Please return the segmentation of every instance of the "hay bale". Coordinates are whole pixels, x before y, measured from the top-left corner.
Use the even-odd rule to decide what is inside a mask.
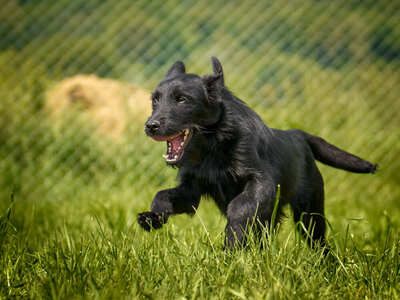
[[[94,75],[79,75],[65,79],[60,82],[49,91],[46,98],[46,107],[50,114],[58,119],[73,111],[84,114],[93,121],[99,132],[103,133],[117,139],[121,137],[128,125],[133,125],[142,126],[146,119],[151,114],[150,94],[147,90],[125,83],[115,80],[100,78]]]

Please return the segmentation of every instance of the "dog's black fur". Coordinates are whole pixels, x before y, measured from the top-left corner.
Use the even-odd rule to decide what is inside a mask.
[[[231,248],[237,245],[245,245],[247,232],[254,227],[258,233],[260,228],[269,225],[276,200],[277,186],[280,185],[280,194],[278,216],[283,205],[290,204],[296,224],[303,223],[299,227],[305,236],[311,236],[308,242],[312,245],[325,245],[324,193],[323,180],[314,160],[334,167],[357,173],[374,173],[377,166],[328,143],[320,137],[314,136],[300,130],[280,130],[267,127],[258,115],[243,102],[232,94],[225,85],[222,67],[218,59],[212,57],[213,75],[200,76],[193,74],[187,74],[183,63],[179,61],[173,64],[153,95],[153,113],[146,123],[146,134],[158,140],[163,140],[185,129],[191,130],[191,136],[180,159],[168,163],[179,168],[178,176],[179,185],[174,188],[160,191],[155,196],[151,206],[151,211],[139,214],[138,219],[140,225],[146,230],[161,228],[171,215],[185,213],[194,214],[198,206],[202,194],[213,198],[221,211],[227,218],[225,247]],[[312,229],[308,233],[304,229]]]

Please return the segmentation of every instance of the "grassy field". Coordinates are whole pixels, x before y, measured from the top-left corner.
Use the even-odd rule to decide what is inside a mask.
[[[399,3],[390,0],[372,1],[223,1],[112,1],[60,0],[17,1],[9,0],[0,11],[0,299],[328,299],[400,299],[400,118],[400,50]],[[328,240],[333,254],[324,260],[321,251],[311,251],[296,232],[288,209],[277,234],[263,240],[263,250],[252,239],[248,249],[229,252],[223,250],[225,220],[211,200],[203,198],[196,216],[175,216],[162,230],[146,233],[136,223],[137,214],[148,209],[155,192],[175,185],[176,170],[166,167],[162,157],[166,146],[146,137],[143,131],[144,110],[117,108],[128,115],[113,115],[113,119],[125,121],[117,138],[105,134],[85,110],[93,107],[78,106],[55,117],[48,109],[49,94],[65,77],[87,73],[114,79],[109,86],[117,82],[128,82],[147,90],[153,89],[171,64],[178,59],[185,61],[188,71],[203,74],[211,71],[209,57],[214,54],[222,61],[227,85],[261,115],[269,126],[283,129],[298,128],[323,137],[327,141],[380,165],[376,175],[357,175],[319,165],[325,181]],[[99,88],[99,92],[105,100],[109,95]],[[98,118],[107,115],[98,110]]]
[[[329,226],[328,240],[334,255],[324,260],[321,251],[311,251],[295,232],[290,210],[285,211],[288,217],[283,220],[277,237],[263,240],[264,251],[253,241],[249,249],[230,253],[223,250],[225,220],[211,200],[203,199],[198,212],[193,218],[182,216],[171,218],[169,224],[159,231],[148,233],[140,229],[136,222],[137,213],[147,210],[155,191],[175,185],[176,170],[166,167],[161,157],[165,145],[155,143],[144,136],[141,123],[131,126],[122,140],[116,143],[92,129],[90,122],[81,116],[63,120],[56,127],[51,119],[43,113],[42,118],[25,118],[21,120],[10,116],[7,124],[14,129],[2,148],[2,192],[0,231],[0,294],[2,298],[24,297],[36,299],[130,299],[134,298],[171,299],[181,298],[192,299],[284,299],[307,298],[350,299],[395,299],[400,297],[400,250],[398,188],[394,179],[385,170],[391,163],[390,156],[378,160],[382,169],[375,175],[356,175],[320,165],[326,181],[326,207]],[[264,110],[258,109],[265,119],[273,118],[274,111],[283,110],[279,105]],[[365,157],[370,153],[375,162],[372,143],[357,150]],[[27,114],[36,107],[34,98],[30,97],[23,107]],[[295,121],[297,107],[288,105],[283,111],[292,110]],[[361,139],[373,138],[366,133]],[[326,136],[335,135],[329,129]]]
[[[129,299],[136,298],[169,299],[183,298],[190,299],[273,299],[316,298],[339,299],[395,299],[399,297],[400,281],[400,241],[396,223],[387,212],[377,220],[344,219],[339,215],[334,217],[347,225],[346,230],[338,230],[337,224],[330,228],[329,242],[333,249],[333,256],[324,259],[321,252],[310,250],[294,231],[291,220],[285,220],[277,238],[263,240],[264,250],[259,250],[259,245],[252,242],[250,248],[243,251],[227,252],[223,250],[223,230],[225,222],[211,202],[203,201],[197,215],[192,218],[181,216],[175,218],[160,231],[148,233],[141,230],[136,223],[136,213],[146,208],[147,204],[141,197],[150,198],[150,194],[135,192],[133,187],[132,193],[126,194],[114,190],[100,192],[95,189],[73,196],[66,201],[26,203],[16,195],[8,211],[2,216],[0,228],[1,257],[0,288],[1,297],[10,298],[22,296],[35,299],[45,298],[60,299]],[[357,205],[349,204],[346,209],[348,215],[358,216]]]

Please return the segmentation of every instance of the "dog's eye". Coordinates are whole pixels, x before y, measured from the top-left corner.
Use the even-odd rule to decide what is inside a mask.
[[[182,103],[186,101],[188,99],[186,97],[182,96],[178,96],[176,99],[176,100],[178,103]]]

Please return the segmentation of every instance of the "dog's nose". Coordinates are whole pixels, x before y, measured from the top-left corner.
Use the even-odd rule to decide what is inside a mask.
[[[149,121],[146,123],[146,127],[150,132],[155,133],[160,127],[160,122],[155,120],[151,120],[153,121]]]

